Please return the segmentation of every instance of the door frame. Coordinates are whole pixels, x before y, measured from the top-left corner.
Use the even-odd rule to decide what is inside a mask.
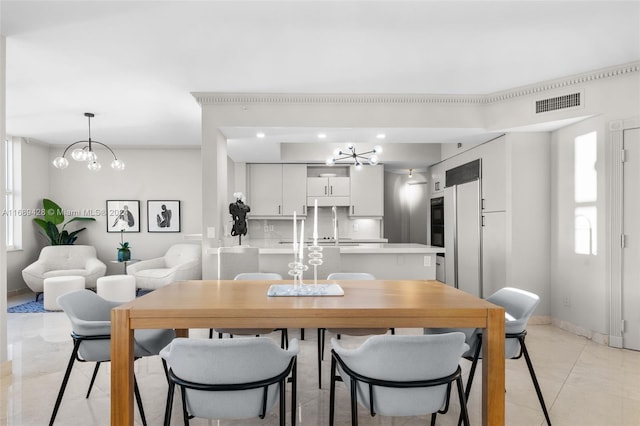
[[[609,230],[607,238],[607,244],[609,248],[609,255],[607,261],[607,269],[609,270],[610,300],[609,347],[623,348],[623,339],[622,335],[623,325],[623,304],[622,300],[623,284],[622,280],[623,270],[623,251],[621,242],[623,233],[624,182],[623,178],[624,146],[624,130],[640,127],[640,116],[630,118],[609,122],[608,143],[609,147],[607,163],[610,171],[608,204]]]

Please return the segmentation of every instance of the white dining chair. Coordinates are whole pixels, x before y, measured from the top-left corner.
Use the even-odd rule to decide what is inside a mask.
[[[228,334],[232,339],[234,335],[243,336],[255,336],[257,337],[261,335],[269,334],[275,331],[281,331],[281,347],[285,349],[288,342],[288,332],[286,328],[280,328],[276,329],[272,328],[254,328],[250,329],[244,328],[243,329],[237,328],[227,328],[217,329],[214,330],[218,333],[218,338],[222,338],[224,334]],[[240,273],[234,277],[234,280],[282,280],[282,276],[276,273],[244,272],[245,273]],[[210,333],[209,337],[213,338],[213,330],[210,329]]]
[[[322,362],[324,358],[325,336],[327,331],[328,331],[337,335],[338,339],[343,335],[354,336],[362,336],[386,334],[389,329],[387,328],[336,328],[318,328],[317,337],[318,363],[318,372],[319,388],[321,388],[322,382]],[[327,275],[327,280],[376,280],[374,274],[360,272],[334,272]],[[391,329],[392,334],[395,334],[395,330]]]
[[[209,419],[243,419],[255,417],[263,418],[279,399],[279,424],[284,426],[286,413],[285,394],[285,386],[289,377],[292,383],[291,398],[291,423],[295,426],[296,416],[296,395],[297,391],[296,362],[299,350],[297,340],[293,339],[286,350],[280,348],[269,338],[208,340],[200,339],[176,338],[160,352],[160,356],[168,363],[170,381],[164,422],[166,426],[170,425],[175,385],[179,386],[181,391],[184,424],[188,425],[190,416]]]
[[[362,345],[355,349],[345,349],[336,338],[332,339],[332,353],[330,399],[330,425],[334,425],[335,407],[336,381],[343,381],[350,395],[351,411],[351,426],[358,426],[357,404],[368,409],[372,417],[378,414],[389,416],[417,416],[431,414],[431,426],[435,425],[436,415],[447,413],[449,406],[451,383],[456,383],[463,422],[468,426],[469,422],[459,363],[462,355],[468,348],[463,333],[455,332],[446,334],[414,336],[396,336],[386,335],[369,337]]]

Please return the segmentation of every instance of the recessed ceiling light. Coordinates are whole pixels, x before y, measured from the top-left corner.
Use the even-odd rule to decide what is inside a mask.
[[[387,136],[383,133],[380,133],[375,136],[379,139],[385,139],[386,137]]]
[[[265,133],[261,132],[258,132],[256,135],[257,138],[263,138],[265,137]]]
[[[328,136],[324,133],[318,133],[317,137],[320,139],[324,139]]]

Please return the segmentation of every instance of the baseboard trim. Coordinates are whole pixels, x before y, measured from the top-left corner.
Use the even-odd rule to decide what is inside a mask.
[[[8,377],[12,375],[12,362],[13,361],[9,360],[2,363],[0,363],[0,378],[3,378]]]
[[[604,334],[593,331],[566,321],[554,318],[551,323],[555,326],[559,328],[577,335],[582,336],[597,343],[604,345],[609,346],[609,336]]]
[[[533,316],[529,319],[528,324],[535,325],[545,325],[552,324],[552,319],[550,316],[546,316],[542,315],[544,316]]]

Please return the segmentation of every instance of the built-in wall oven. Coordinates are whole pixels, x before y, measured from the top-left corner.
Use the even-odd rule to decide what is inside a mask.
[[[444,247],[444,197],[439,197],[431,199],[431,245],[440,247]],[[436,257],[436,279],[441,282],[445,283],[445,257],[444,253],[438,253]]]
[[[440,247],[444,247],[444,197],[431,198],[431,245]]]

